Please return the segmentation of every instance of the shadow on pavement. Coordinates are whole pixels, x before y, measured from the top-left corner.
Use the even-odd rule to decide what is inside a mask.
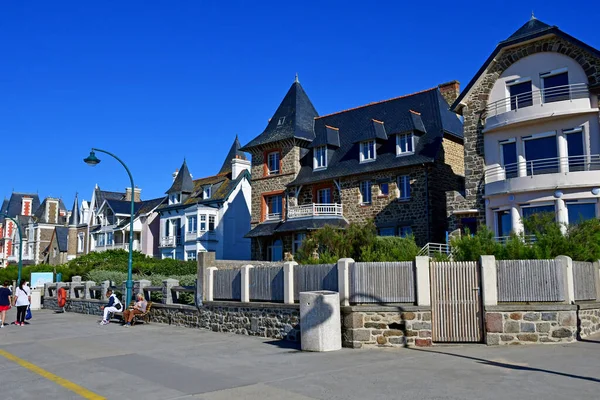
[[[301,350],[301,346],[300,342],[295,342],[285,339],[281,339],[279,340],[274,340],[263,342],[266,344],[274,346],[285,349],[297,350],[299,351]]]
[[[469,356],[443,352],[441,351],[420,349],[414,348],[409,348],[410,350],[431,353],[435,353],[443,355],[457,357],[476,361],[481,364],[510,369],[514,370],[529,371],[539,372],[562,376],[570,378],[579,379],[594,382],[600,382],[600,379],[590,377],[571,374],[543,369],[512,364],[488,360],[480,358]]]

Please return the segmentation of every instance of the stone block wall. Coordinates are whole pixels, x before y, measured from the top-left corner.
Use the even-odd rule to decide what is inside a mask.
[[[511,305],[512,306],[501,306],[487,307],[485,317],[486,343],[490,345],[512,345],[542,343],[565,343],[577,341],[577,311],[575,306],[568,305],[544,306],[539,307]]]
[[[344,347],[358,348],[367,347],[376,347],[432,346],[431,323],[431,311],[429,307],[408,306],[350,306],[341,308],[342,320],[342,338]]]
[[[579,306],[578,315],[578,322],[579,334],[580,338],[585,338],[600,332],[600,303],[594,303],[596,304],[582,305]]]

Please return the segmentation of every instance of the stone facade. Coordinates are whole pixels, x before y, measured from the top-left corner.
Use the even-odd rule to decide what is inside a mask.
[[[367,347],[376,347],[432,346],[431,323],[431,311],[429,307],[408,306],[353,306],[341,308],[342,318],[342,337],[344,347],[358,348]]]
[[[542,343],[563,343],[577,341],[577,311],[575,306],[568,305],[544,306],[512,306],[487,307],[485,319],[486,341],[487,345],[512,345]]]
[[[585,338],[592,335],[596,334],[600,332],[600,303],[595,303],[593,304],[579,305],[578,316],[578,320],[579,334],[580,338]]]
[[[581,65],[587,75],[590,86],[600,83],[600,59],[587,51],[557,36],[531,42],[527,42],[521,45],[501,50],[480,77],[477,82],[470,90],[467,96],[460,102],[464,105],[461,112],[464,117],[464,126],[465,178],[465,194],[464,199],[457,198],[460,204],[452,207],[458,209],[477,209],[481,211],[477,216],[480,223],[485,223],[484,186],[484,170],[485,166],[483,132],[485,121],[484,111],[491,91],[495,82],[507,68],[519,60],[530,55],[542,52],[555,52],[571,57]]]

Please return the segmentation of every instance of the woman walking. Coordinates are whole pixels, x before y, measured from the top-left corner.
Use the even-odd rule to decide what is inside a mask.
[[[26,281],[25,279],[21,279],[19,286],[15,290],[14,294],[16,298],[15,304],[17,307],[17,320],[14,325],[21,326],[25,326],[25,318],[27,310],[30,304],[30,295],[28,287],[25,285]]]
[[[6,318],[6,311],[11,308],[12,293],[8,287],[9,281],[5,280],[2,287],[0,287],[0,328],[4,327],[4,323]]]

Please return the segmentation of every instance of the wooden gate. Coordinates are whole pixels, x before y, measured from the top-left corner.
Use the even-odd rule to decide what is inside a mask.
[[[477,262],[432,262],[430,268],[432,312],[432,338],[434,342],[482,342],[482,309],[480,293],[480,270]]]

